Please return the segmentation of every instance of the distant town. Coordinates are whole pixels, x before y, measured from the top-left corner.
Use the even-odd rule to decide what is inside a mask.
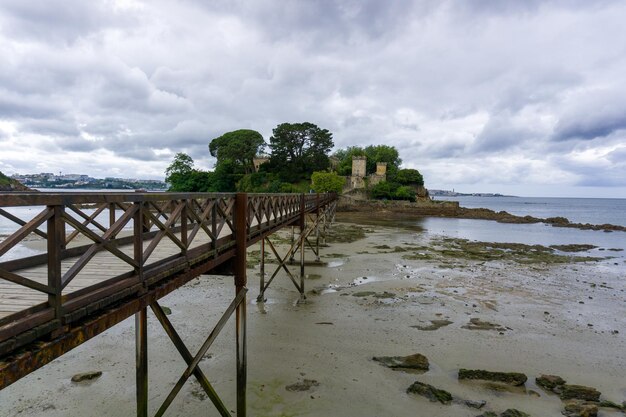
[[[139,179],[119,178],[109,177],[102,179],[94,178],[84,174],[66,174],[41,173],[37,174],[15,174],[10,177],[18,181],[24,185],[31,188],[51,188],[74,189],[124,189],[133,190],[137,189],[150,190],[166,190],[168,187],[164,181]]]
[[[497,193],[463,193],[447,190],[441,190],[429,189],[429,194],[431,197],[434,196],[456,197],[463,196],[486,197],[513,197],[509,195],[505,195]]]

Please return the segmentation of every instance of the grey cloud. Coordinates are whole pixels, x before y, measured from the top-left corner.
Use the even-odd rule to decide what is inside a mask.
[[[626,165],[626,146],[623,146],[611,152],[607,155],[608,159],[612,162],[618,164]],[[626,134],[622,139],[622,143],[626,143]]]
[[[42,40],[47,42],[51,41],[74,42],[78,37],[85,36],[109,26],[118,26],[124,23],[129,25],[132,21],[128,15],[115,10],[112,2],[101,0],[88,1],[74,0],[39,0],[33,1],[7,0],[0,3],[0,15],[3,23],[1,31],[18,38]]]
[[[20,121],[20,127],[22,127],[23,131],[35,133],[41,135],[45,135],[53,137],[75,137],[80,135],[80,132],[74,120],[64,120],[59,118],[57,119],[28,119]]]
[[[96,151],[102,148],[101,144],[97,141],[87,140],[81,137],[77,136],[69,136],[65,137],[59,137],[52,139],[53,142],[59,151],[70,152],[89,152]]]
[[[523,145],[523,143],[532,137],[532,132],[525,126],[521,127],[515,125],[512,121],[508,112],[492,115],[476,138],[473,144],[468,150],[472,152],[485,153],[500,152]]]
[[[9,119],[25,117],[32,118],[49,118],[61,116],[62,111],[57,104],[46,100],[44,97],[35,95],[20,95],[4,90],[0,85],[0,119]]]
[[[554,131],[553,139],[559,141],[575,139],[588,140],[607,136],[615,132],[626,128],[626,96],[623,88],[615,88],[599,90],[577,94],[560,117]]]

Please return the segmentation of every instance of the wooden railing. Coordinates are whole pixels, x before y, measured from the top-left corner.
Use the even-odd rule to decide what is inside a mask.
[[[305,213],[314,211],[336,199],[333,194],[243,194],[237,199],[235,194],[192,193],[9,193],[0,195],[0,215],[14,226],[14,230],[0,237],[0,307],[14,295],[22,303],[16,311],[9,311],[0,316],[0,357],[45,335],[62,333],[71,324],[124,299],[142,294],[157,287],[178,274],[197,275],[235,257],[239,245],[236,238],[242,228],[246,247],[282,227],[303,222]],[[9,252],[20,246],[37,247],[41,253],[18,257]],[[245,209],[236,210],[236,201],[245,201]],[[30,210],[28,218],[15,212],[24,213],[27,206]],[[238,219],[236,213],[243,213],[244,219]]]

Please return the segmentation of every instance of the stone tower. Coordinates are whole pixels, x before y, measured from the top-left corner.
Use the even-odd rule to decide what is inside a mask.
[[[366,157],[362,156],[353,156],[352,161],[352,174],[350,178],[350,183],[351,189],[363,188],[365,187],[366,165]]]
[[[352,161],[352,176],[355,177],[365,177],[366,175],[366,157],[364,156],[353,156]]]

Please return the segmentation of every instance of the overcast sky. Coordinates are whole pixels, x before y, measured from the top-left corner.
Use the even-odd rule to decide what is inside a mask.
[[[398,147],[404,166],[422,171],[427,187],[470,192],[494,192],[531,196],[626,197],[626,2],[582,0],[479,0],[457,1],[357,0],[349,1],[193,0],[165,1],[3,0],[0,6],[0,170],[6,174],[48,172],[85,173],[95,177],[111,176],[161,179],[175,152],[187,152],[202,170],[214,166],[207,147],[210,140],[230,130],[245,128],[259,130],[268,142],[273,128],[279,123],[309,121],[333,132],[336,149],[354,145],[386,144]]]

